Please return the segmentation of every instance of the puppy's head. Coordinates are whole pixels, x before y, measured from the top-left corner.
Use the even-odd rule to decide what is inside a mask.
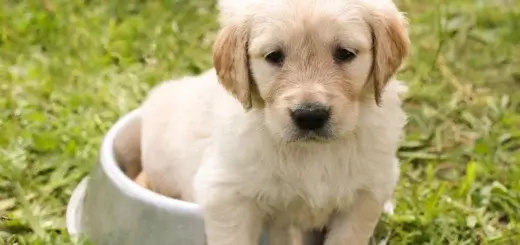
[[[356,127],[359,108],[361,103],[370,103],[379,105],[384,87],[394,74],[407,54],[409,47],[409,42],[405,19],[391,0],[280,0],[276,1],[262,0],[220,0],[221,20],[222,28],[215,42],[214,49],[214,64],[221,83],[246,109],[256,108],[264,110],[265,123],[272,133],[285,141],[320,140],[340,138]]]

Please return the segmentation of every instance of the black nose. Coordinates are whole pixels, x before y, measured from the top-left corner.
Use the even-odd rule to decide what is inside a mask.
[[[329,109],[321,105],[317,104],[305,104],[298,107],[291,111],[291,117],[293,121],[297,126],[299,128],[305,130],[314,130],[318,129],[323,128],[328,121],[330,117],[330,113]]]

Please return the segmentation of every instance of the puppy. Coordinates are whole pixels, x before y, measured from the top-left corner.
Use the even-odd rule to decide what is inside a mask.
[[[208,245],[257,245],[263,228],[269,229],[269,245],[291,245],[291,228],[304,232],[326,228],[325,245],[364,245],[368,243],[386,202],[390,199],[399,177],[399,170],[395,155],[406,120],[398,94],[403,88],[393,77],[409,50],[409,41],[405,19],[391,0],[221,0],[219,4],[221,29],[215,41],[213,54],[214,68],[201,74],[166,82],[152,89],[142,107],[142,165],[147,185],[152,189],[169,196],[198,203],[203,210]]]

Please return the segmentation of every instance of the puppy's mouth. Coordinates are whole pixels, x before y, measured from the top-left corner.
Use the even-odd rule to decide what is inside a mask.
[[[302,130],[300,129],[294,130],[288,134],[287,133],[288,138],[287,136],[289,142],[325,142],[333,140],[335,137],[334,135],[328,127],[316,130]]]

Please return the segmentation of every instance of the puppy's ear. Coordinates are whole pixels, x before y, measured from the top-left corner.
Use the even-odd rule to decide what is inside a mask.
[[[385,86],[397,70],[406,56],[408,55],[410,47],[410,42],[407,29],[408,23],[404,15],[398,11],[393,3],[389,3],[389,6],[381,7],[375,11],[372,11],[369,22],[372,30],[373,44],[373,60],[371,76],[376,104],[380,106],[382,93]]]
[[[247,51],[248,37],[248,32],[245,26],[238,26],[234,25],[223,27],[216,38],[213,48],[213,63],[220,82],[224,88],[228,91],[243,105],[244,109],[248,110],[252,108],[252,92],[253,80],[252,82],[249,66],[249,59]]]

